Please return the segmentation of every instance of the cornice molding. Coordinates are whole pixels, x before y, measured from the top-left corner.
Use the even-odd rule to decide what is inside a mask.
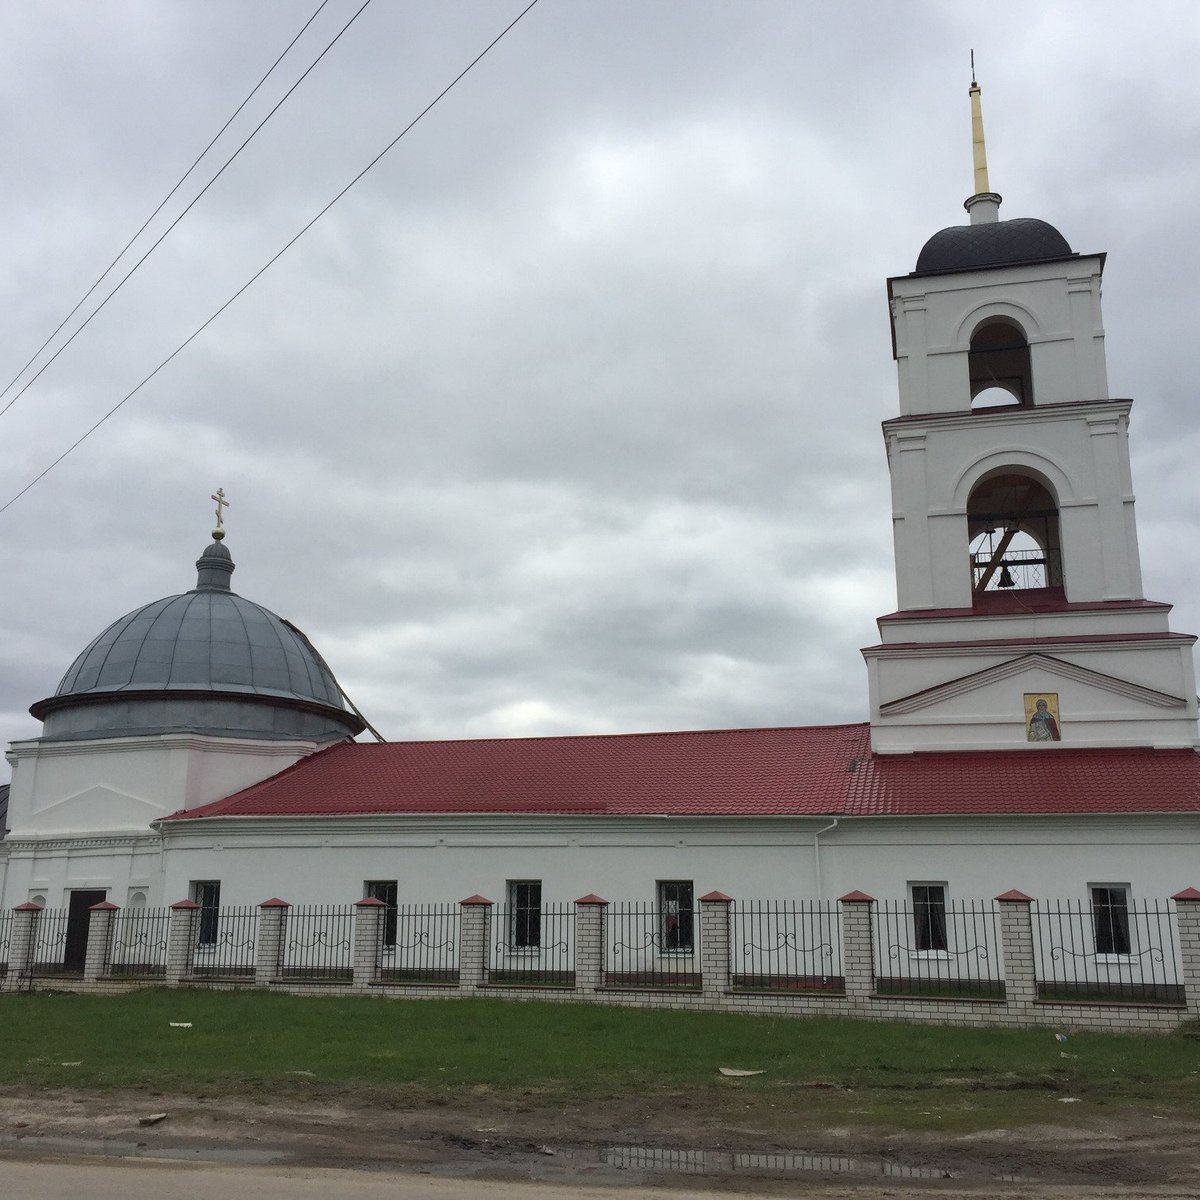
[[[323,748],[324,744],[308,740],[278,740],[227,738],[196,734],[160,734],[134,737],[67,740],[34,739],[12,742],[7,755],[10,762],[20,759],[46,758],[118,753],[138,753],[180,750],[266,757],[277,757],[298,753],[302,758]]]
[[[865,658],[896,659],[957,658],[976,656],[989,657],[1019,652],[1024,648],[1037,643],[1039,650],[1027,649],[1026,654],[1047,656],[1047,650],[1065,654],[1103,653],[1108,651],[1153,648],[1189,648],[1198,640],[1195,635],[1169,633],[1165,634],[1126,634],[1071,635],[1065,633],[1058,637],[990,639],[893,643],[878,643],[860,651]]]
[[[53,851],[100,848],[118,850],[158,849],[161,843],[158,837],[151,835],[130,834],[108,835],[101,834],[76,836],[58,834],[41,836],[8,836],[2,844],[15,856],[49,850]]]

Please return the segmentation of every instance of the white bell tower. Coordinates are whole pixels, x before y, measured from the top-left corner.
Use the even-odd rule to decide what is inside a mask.
[[[1091,746],[1196,747],[1197,715],[1191,636],[1169,632],[1166,605],[1143,598],[1128,447],[1130,400],[1109,397],[1100,302],[1104,255],[1075,253],[1055,227],[1036,219],[999,220],[1001,197],[989,190],[978,84],[970,88],[974,131],[975,192],[965,203],[971,223],[940,230],[922,248],[914,272],[888,280],[901,415],[883,424],[891,477],[898,611],[879,619],[881,644],[863,650],[870,676],[872,743],[877,752]]]

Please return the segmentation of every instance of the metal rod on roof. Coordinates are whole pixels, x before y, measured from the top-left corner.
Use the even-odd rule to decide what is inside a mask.
[[[342,686],[327,662],[304,632],[287,619],[281,618],[283,624],[299,637],[318,662],[327,672],[337,688],[339,693],[350,709],[363,723],[366,729],[373,735],[377,742],[382,743],[388,741],[367,719]]]

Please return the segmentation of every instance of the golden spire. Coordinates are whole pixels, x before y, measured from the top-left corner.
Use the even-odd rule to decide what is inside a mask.
[[[981,90],[975,77],[974,53],[972,49],[971,54],[972,82],[969,91],[972,115],[972,134],[974,177],[974,195],[990,193],[981,105]]]
[[[981,90],[975,77],[974,53],[972,49],[971,54],[972,79],[969,91],[972,110],[972,130],[975,192],[965,201],[964,207],[969,211],[971,224],[993,223],[999,221],[998,210],[1002,198],[990,190],[987,167],[981,106]]]
[[[229,502],[225,498],[223,488],[218,488],[217,492],[212,495],[211,499],[216,502],[216,523],[212,533],[214,541],[220,542],[225,537],[222,509],[229,506]]]

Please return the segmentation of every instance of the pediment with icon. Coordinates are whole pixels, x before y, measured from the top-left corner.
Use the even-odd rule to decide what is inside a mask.
[[[883,717],[903,720],[908,714],[917,724],[976,723],[982,734],[984,726],[995,725],[1009,730],[1005,743],[1051,744],[1090,741],[1086,730],[1114,722],[1160,719],[1188,709],[1186,699],[1064,659],[1041,653],[1027,653],[895,700],[880,707]],[[1024,733],[1014,740],[1018,724]]]

